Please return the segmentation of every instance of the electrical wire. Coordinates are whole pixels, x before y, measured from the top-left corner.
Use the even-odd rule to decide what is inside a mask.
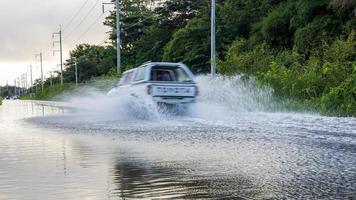
[[[77,26],[75,26],[73,30],[66,36],[64,37],[66,38],[70,37],[83,23],[93,11],[96,7],[98,4],[100,0],[97,0],[95,4],[93,6],[80,22]]]
[[[90,0],[86,0],[81,6],[79,9],[68,22],[69,23],[65,23],[67,24],[62,27],[64,27],[63,30],[67,29],[73,22],[76,17],[78,17],[78,16],[81,12],[83,9],[87,4]]]
[[[98,44],[98,46],[101,46],[106,43],[109,38],[110,40],[110,36],[107,36],[103,41]]]
[[[80,39],[86,35],[98,22],[104,14],[103,12],[99,17],[95,20],[94,21],[78,38],[72,45],[73,45],[80,41]],[[138,25],[143,23],[144,22],[145,22],[152,18],[150,17],[146,17],[144,18],[138,22],[135,23],[130,25],[130,26],[122,30],[122,31],[126,31],[131,29]],[[89,14],[90,14],[97,4],[99,0],[98,0],[94,6],[88,13],[86,17],[81,21],[77,27],[78,27],[82,24]],[[198,1],[194,3],[190,6],[197,6],[201,5],[204,1]],[[110,37],[109,35],[104,41],[99,44],[99,45],[103,45]],[[168,8],[167,7],[163,7],[158,11],[164,10],[168,10]],[[73,31],[66,37],[68,37],[75,31]]]
[[[75,44],[83,37],[97,24],[104,14],[103,12],[95,21],[94,19],[94,22],[83,32],[73,44]]]

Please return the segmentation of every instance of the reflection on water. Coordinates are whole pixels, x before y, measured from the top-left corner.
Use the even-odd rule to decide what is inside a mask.
[[[243,177],[232,177],[234,176],[225,177],[203,176],[181,173],[190,169],[188,169],[175,166],[173,162],[169,167],[162,167],[158,162],[157,165],[150,165],[149,163],[135,160],[126,161],[118,160],[113,171],[115,182],[118,186],[116,195],[124,199],[153,199],[157,198],[176,199],[229,199],[245,199],[258,198],[258,196],[262,194],[261,188],[256,188],[252,182],[253,181]]]
[[[117,190],[120,197],[126,199],[143,199],[141,198],[151,199],[156,197],[175,198],[210,198],[206,190],[207,186],[201,182],[192,180],[184,180],[184,176],[179,174],[173,169],[156,167],[145,164],[132,161],[118,161],[114,171],[113,171],[115,182],[118,186]]]
[[[253,118],[241,117],[234,127],[203,124],[200,120],[188,122],[192,119],[177,119],[173,121],[108,121],[104,118],[94,118],[80,116],[63,109],[24,101],[6,101],[0,108],[0,199],[23,199],[27,200],[50,199],[220,199],[354,199],[356,195],[356,163],[355,156],[356,150],[355,119],[327,118],[307,116],[286,116],[276,115],[258,114]]]

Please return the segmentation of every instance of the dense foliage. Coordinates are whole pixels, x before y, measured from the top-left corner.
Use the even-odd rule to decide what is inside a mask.
[[[285,99],[289,98],[298,100],[303,103],[327,114],[348,115],[356,115],[356,36],[355,29],[356,21],[353,10],[355,3],[351,6],[351,1],[331,1],[325,0],[311,1],[297,0],[295,1],[282,1],[274,6],[256,22],[252,25],[253,29],[247,37],[238,37],[231,45],[219,66],[220,72],[226,74],[242,73],[248,75],[257,76],[261,84],[272,86],[276,96]]]
[[[219,64],[218,69],[220,74],[227,75],[241,74],[256,77],[262,85],[270,85],[274,90],[275,96],[280,99],[292,99],[322,111],[327,114],[356,115],[356,41],[356,35],[355,31],[356,23],[356,1],[351,0],[217,0],[217,47]],[[124,70],[129,69],[149,60],[154,61],[162,61],[183,62],[190,66],[195,73],[207,73],[210,69],[210,0],[122,0],[121,18],[122,52],[122,61]],[[115,76],[116,61],[115,37],[116,39],[115,11],[103,23],[112,28],[110,45],[100,46],[86,44],[78,45],[70,54],[70,59],[66,61],[65,82],[74,82],[74,67],[76,61],[79,71],[79,82],[89,82],[94,77],[106,75]]]

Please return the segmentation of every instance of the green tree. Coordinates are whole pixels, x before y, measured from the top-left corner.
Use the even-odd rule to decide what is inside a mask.
[[[78,78],[79,82],[89,81],[91,78],[107,74],[113,69],[115,69],[115,65],[116,59],[114,47],[110,46],[105,47],[101,46],[85,44],[80,44],[76,48],[70,52],[70,58],[67,60],[66,65],[67,67],[63,75],[65,82],[75,82],[75,64],[77,61],[78,73]]]
[[[208,72],[209,68],[209,57],[210,45],[209,41],[210,33],[209,35],[210,27],[209,19],[206,14],[202,13],[202,14],[193,19],[189,21],[186,27],[179,30],[174,34],[172,40],[165,46],[164,51],[163,60],[167,61],[178,62],[182,62],[190,66],[194,72],[199,73]]]
[[[198,9],[204,1],[182,0],[169,0],[159,4],[160,1],[138,0],[122,0],[121,17],[121,24],[122,44],[121,48],[122,52],[122,60],[124,69],[129,69],[149,60],[156,61],[162,60],[164,46],[168,43],[176,30],[185,27],[188,21],[196,15]],[[105,24],[111,27],[113,31],[111,35],[112,40],[115,41],[116,35],[116,17],[114,11],[106,20]]]

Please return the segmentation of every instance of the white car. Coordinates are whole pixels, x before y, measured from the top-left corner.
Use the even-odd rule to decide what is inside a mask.
[[[109,91],[108,95],[110,96],[124,94],[129,94],[133,97],[138,98],[148,98],[160,105],[165,105],[167,106],[181,104],[190,104],[195,102],[198,94],[198,88],[194,76],[186,65],[179,63],[157,62],[147,62],[136,68],[124,72],[121,79],[116,87]]]

